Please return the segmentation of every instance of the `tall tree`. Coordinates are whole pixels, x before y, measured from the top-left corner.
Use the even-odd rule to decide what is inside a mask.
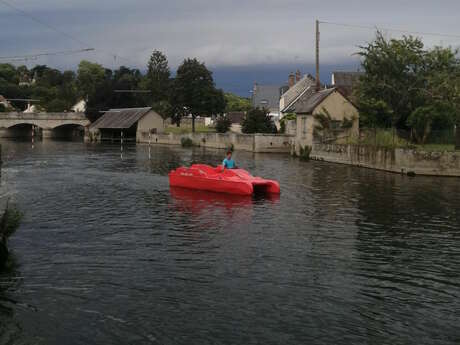
[[[83,59],[78,66],[77,77],[77,87],[81,97],[85,98],[85,99],[95,94],[97,89],[100,85],[106,78],[106,72],[103,67],[99,64],[90,62]]]
[[[148,64],[147,77],[148,81],[148,85],[152,93],[152,102],[154,103],[164,101],[168,99],[169,86],[170,80],[170,70],[168,66],[168,61],[166,56],[161,52],[157,50],[154,50],[151,55]]]
[[[424,84],[424,80],[421,73],[424,67],[424,55],[423,44],[420,39],[411,37],[405,37],[400,40],[394,39],[387,41],[380,32],[377,32],[376,39],[358,53],[363,57],[362,66],[365,72],[359,83],[359,92],[358,99],[370,101],[374,103],[378,100],[384,101],[394,116],[391,124],[400,127],[404,127],[407,119],[411,112],[417,107],[423,105],[423,93],[420,91]]]
[[[427,50],[420,39],[412,37],[387,40],[378,32],[375,40],[366,46],[359,53],[363,58],[362,65],[365,72],[358,85],[357,97],[362,119],[361,124],[383,127],[392,126],[405,129],[411,129],[413,137],[417,142],[425,142],[428,138],[432,129],[452,129],[454,123],[459,121],[460,107],[460,60],[456,49],[437,47]]]
[[[195,132],[195,118],[200,115],[216,115],[224,112],[226,104],[223,92],[215,87],[211,72],[206,68],[205,64],[200,62],[196,59],[185,59],[183,63],[179,66],[173,86],[171,97],[171,103],[177,111],[176,115],[180,118],[186,114],[192,115],[192,131]]]

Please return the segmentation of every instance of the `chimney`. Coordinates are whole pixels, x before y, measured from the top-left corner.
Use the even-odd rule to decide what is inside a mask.
[[[295,84],[295,75],[291,72],[289,75],[288,82],[289,88],[293,87]]]
[[[300,81],[302,77],[301,73],[299,69],[297,69],[295,76],[296,83]]]

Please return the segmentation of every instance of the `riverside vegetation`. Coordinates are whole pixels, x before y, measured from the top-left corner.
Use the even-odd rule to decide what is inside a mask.
[[[19,226],[20,222],[22,218],[22,213],[13,205],[7,203],[6,207],[0,220],[0,269],[3,269],[8,263],[9,254],[8,245],[8,238],[16,231]]]

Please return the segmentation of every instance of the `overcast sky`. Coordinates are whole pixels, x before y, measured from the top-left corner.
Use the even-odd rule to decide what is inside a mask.
[[[173,70],[186,57],[196,57],[206,63],[215,73],[218,85],[231,90],[235,84],[240,90],[247,89],[249,80],[254,78],[271,83],[282,83],[292,69],[299,65],[304,71],[313,73],[314,51],[314,22],[316,18],[325,21],[394,28],[414,31],[435,32],[460,35],[460,25],[458,19],[460,11],[460,0],[391,0],[381,1],[334,0],[322,1],[300,0],[169,0],[165,1],[147,0],[4,0],[85,43],[80,43],[50,29],[8,7],[0,0],[0,56],[17,55],[93,47],[97,50],[90,53],[44,58],[26,63],[31,66],[36,63],[45,64],[62,69],[75,69],[80,59],[87,59],[111,68],[117,67],[121,64],[144,69],[149,55],[154,48],[166,52]],[[369,29],[350,28],[321,24],[321,63],[327,73],[334,69],[356,69],[358,65],[357,57],[352,55],[360,46],[373,39],[374,31]],[[423,41],[429,46],[437,44],[459,46],[460,38],[425,36]],[[400,37],[400,32],[386,32],[387,37]],[[119,56],[115,61],[113,55]]]

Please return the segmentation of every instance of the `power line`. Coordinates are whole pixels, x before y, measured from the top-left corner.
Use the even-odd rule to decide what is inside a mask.
[[[151,91],[149,90],[114,90],[115,93],[151,93]]]
[[[0,0],[1,3],[10,8],[21,14],[23,16],[27,17],[40,24],[64,36],[84,46],[90,46],[90,45],[71,35],[63,31],[62,31],[55,27],[30,14],[27,12],[11,4],[4,0]]]
[[[449,34],[429,32],[425,32],[405,30],[375,26],[370,26],[354,24],[343,23],[323,21],[318,22],[324,24],[339,26],[345,27],[356,28],[366,29],[379,30],[391,31],[396,32],[412,34],[417,35],[432,36],[445,37],[456,38],[460,38],[460,34]]]
[[[10,8],[21,14],[22,16],[27,17],[51,30],[56,32],[82,45],[87,47],[91,45],[83,41],[78,38],[63,31],[45,22],[33,15],[15,6],[4,0],[0,0],[0,4],[1,3]],[[112,57],[116,60],[117,58],[132,62],[130,59],[125,58],[117,54],[110,52],[105,53]],[[97,49],[100,50],[102,49]]]
[[[84,48],[86,49],[74,50],[61,51],[53,52],[49,52],[33,54],[20,55],[12,56],[0,56],[0,60],[11,60],[16,61],[21,60],[36,59],[39,57],[46,56],[65,55],[69,55],[84,52],[93,51],[96,49],[92,48]]]

